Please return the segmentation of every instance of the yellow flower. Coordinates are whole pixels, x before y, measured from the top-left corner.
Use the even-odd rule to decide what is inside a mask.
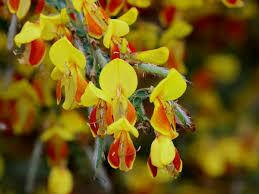
[[[58,35],[62,34],[62,36],[66,35],[65,24],[67,24],[69,20],[66,10],[67,9],[62,9],[60,14],[55,15],[51,16],[48,16],[41,14],[39,23],[32,23],[28,21],[25,23],[20,33],[19,33],[15,36],[14,40],[17,46],[19,47],[23,44],[29,43],[37,39],[50,40],[51,40],[58,37]]]
[[[69,194],[72,192],[73,188],[73,178],[71,172],[65,167],[59,166],[55,166],[51,168],[51,171],[48,178],[48,190],[50,194]]]
[[[44,40],[51,40],[63,36],[67,36],[67,38],[71,40],[72,37],[70,31],[64,25],[69,22],[68,16],[66,12],[66,9],[62,9],[60,14],[52,16],[47,16],[40,14],[40,23],[32,23],[28,21],[25,23],[20,33],[15,36],[14,41],[19,48],[22,44],[26,44],[25,49],[23,56],[19,61],[20,63],[25,64],[36,65],[40,64],[43,60],[46,52],[46,46]]]
[[[128,63],[123,60],[119,59],[114,59],[105,66],[101,72],[99,79],[101,89],[97,88],[91,81],[86,88],[84,93],[81,98],[81,104],[85,106],[94,106],[93,110],[90,115],[90,126],[94,136],[99,135],[105,135],[107,126],[113,122],[113,120],[117,121],[119,119],[125,117],[131,124],[135,124],[136,118],[135,108],[133,106],[127,98],[133,94],[137,87],[137,76],[135,70]]]
[[[178,99],[185,91],[187,86],[183,76],[174,69],[170,69],[168,76],[164,79],[155,87],[150,96],[150,102],[153,102],[155,106],[153,114],[150,122],[154,129],[158,132],[173,139],[177,137],[178,133],[176,132],[174,111],[171,106],[168,102],[169,101]]]
[[[131,139],[129,133],[133,134],[136,137],[138,137],[138,132],[136,128],[130,124],[128,120],[124,118],[120,119],[109,126],[107,132],[109,134],[114,134],[114,140],[110,147],[108,155],[108,161],[110,165],[114,168],[118,168],[121,170],[126,171],[131,170],[136,156],[136,151]]]
[[[53,80],[57,80],[56,94],[57,98],[57,103],[59,103],[61,99],[61,92],[62,86],[65,86],[65,100],[63,104],[63,109],[70,109],[75,107],[77,103],[79,103],[82,95],[87,85],[87,83],[84,77],[85,73],[85,68],[86,60],[84,55],[81,51],[76,48],[68,41],[66,37],[64,37],[53,44],[50,49],[49,54],[51,60],[55,67],[51,73],[51,77]]]
[[[158,170],[166,170],[171,176],[175,176],[182,171],[182,162],[178,152],[170,138],[166,136],[160,135],[153,141],[153,142],[151,146],[150,157],[148,160],[148,166],[152,176],[156,178]]]
[[[9,10],[12,14],[16,14],[19,19],[23,19],[26,15],[30,8],[31,2],[31,0],[8,0],[7,3]]]
[[[71,141],[75,139],[77,134],[82,133],[88,133],[88,130],[85,119],[78,113],[74,111],[68,111],[64,112],[63,112],[55,124],[51,127],[45,130],[41,136],[41,139],[44,143],[54,137],[58,137],[65,141]]]
[[[109,22],[108,27],[104,35],[103,42],[103,43],[106,48],[110,48],[111,44],[111,42],[119,42],[120,40],[119,38],[124,36],[128,34],[129,32],[129,27],[127,23],[125,21],[117,19],[110,19]]]

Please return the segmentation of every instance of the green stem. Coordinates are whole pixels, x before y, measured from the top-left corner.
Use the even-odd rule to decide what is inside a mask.
[[[169,70],[163,67],[160,67],[152,64],[148,64],[142,63],[144,64],[137,64],[135,65],[137,69],[138,69],[145,72],[157,75],[162,77],[166,77],[168,74]]]

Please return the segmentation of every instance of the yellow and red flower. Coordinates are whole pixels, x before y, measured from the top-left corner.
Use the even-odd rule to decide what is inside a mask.
[[[150,96],[150,102],[153,102],[155,106],[153,114],[150,122],[155,131],[160,133],[163,135],[170,137],[172,139],[176,138],[178,135],[176,128],[175,118],[174,111],[172,107],[168,101],[178,99],[185,91],[187,86],[183,76],[174,69],[170,69],[168,76],[164,79],[155,87]]]
[[[114,59],[105,66],[102,71],[99,78],[100,85],[101,89],[97,88],[91,81],[86,88],[84,93],[81,98],[81,104],[88,107],[93,106],[94,107],[90,115],[90,125],[92,132],[94,136],[99,135],[103,136],[107,134],[106,133],[107,126],[111,124],[114,120],[116,121],[121,118],[125,117],[133,126],[136,121],[136,112],[134,107],[131,103],[127,98],[135,92],[137,85],[137,76],[133,68],[127,63],[123,60],[119,59]],[[113,79],[109,79],[112,74]]]
[[[110,165],[114,168],[118,168],[123,171],[126,171],[131,170],[136,156],[136,150],[130,137],[129,133],[130,133],[136,137],[139,135],[137,130],[134,126],[130,124],[128,120],[124,118],[122,118],[112,124],[108,127],[107,134],[114,134],[114,140],[110,147],[108,155],[108,161]]]
[[[66,37],[64,37],[53,44],[50,49],[49,54],[50,58],[52,62],[55,66],[51,74],[51,78],[57,81],[56,92],[57,101],[58,105],[62,96],[62,90],[63,85],[65,88],[65,100],[63,104],[63,109],[70,109],[75,107],[80,101],[81,96],[82,96],[87,85],[87,82],[84,77],[85,73],[85,69],[86,61],[84,54],[79,50],[72,45]]]
[[[69,20],[65,9],[63,9],[60,14],[52,16],[46,16],[42,14],[40,16],[40,23],[32,23],[28,21],[25,23],[20,33],[15,36],[14,41],[19,48],[23,44],[25,44],[25,49],[22,58],[19,59],[19,62],[23,64],[29,64],[33,66],[37,66],[43,61],[46,51],[46,45],[44,40],[50,40],[61,37],[66,36],[71,41],[71,34],[69,30],[64,26]]]
[[[163,135],[159,135],[153,142],[151,146],[151,149],[150,156],[148,159],[147,164],[151,174],[155,178],[159,172],[165,170],[173,177],[177,176],[182,170],[182,161],[178,152],[173,143],[169,137]]]

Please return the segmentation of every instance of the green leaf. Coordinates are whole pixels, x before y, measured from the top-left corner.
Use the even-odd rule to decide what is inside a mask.
[[[176,123],[180,125],[180,126],[184,128],[188,128],[192,130],[194,130],[194,126],[191,119],[186,112],[180,105],[173,101],[168,102],[170,103],[170,104],[173,108],[174,112],[176,116]]]

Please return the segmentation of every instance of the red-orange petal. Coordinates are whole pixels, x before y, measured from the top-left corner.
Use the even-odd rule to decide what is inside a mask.
[[[37,14],[40,14],[42,11],[45,5],[45,0],[38,0],[34,11],[36,15]]]
[[[77,76],[77,88],[75,96],[76,101],[79,103],[81,101],[81,97],[83,94],[87,85],[87,81],[84,79],[83,79],[81,75],[79,75],[78,69],[76,72]]]
[[[29,63],[34,66],[35,65],[37,65],[41,63],[45,55],[45,44],[43,40],[39,39],[35,40],[30,43],[31,50],[30,48]]]
[[[110,165],[114,168],[118,168],[120,164],[120,159],[118,153],[120,145],[120,139],[115,139],[111,145],[110,148],[108,155],[108,161]]]
[[[56,94],[57,104],[59,104],[61,100],[62,94],[62,85],[61,80],[58,80],[56,84]]]
[[[153,177],[156,177],[157,175],[157,167],[152,164],[150,156],[149,157],[147,161],[147,164],[150,171]]]
[[[97,132],[99,127],[97,121],[96,122],[97,118],[96,120],[97,107],[95,106],[91,112],[89,118],[89,122],[91,131],[94,137],[98,136],[97,135]]]
[[[114,120],[113,117],[112,110],[112,106],[110,104],[106,103],[106,121],[107,125],[108,125],[112,124]]]
[[[176,11],[176,7],[172,6],[168,6],[163,9],[162,10],[160,14],[160,16],[164,25],[167,26],[172,22],[175,16]]]
[[[132,124],[135,124],[136,120],[136,112],[135,108],[129,100],[128,102],[127,117],[126,117],[128,121]]]
[[[174,150],[176,150],[175,155],[175,157],[173,161],[173,164],[176,170],[179,171],[181,167],[181,163],[182,163],[179,153],[177,149]]]
[[[117,44],[112,44],[110,51],[110,54],[111,60],[118,58],[120,58],[120,50]]]
[[[99,38],[103,35],[103,31],[101,27],[97,24],[88,12],[86,12],[85,15],[86,20],[88,28],[89,35],[93,36],[95,38]]]
[[[136,151],[132,141],[130,138],[130,136],[126,136],[128,137],[127,139],[126,150],[125,159],[125,163],[128,169],[131,169],[133,165],[136,155]]]
[[[109,12],[110,13],[112,14],[110,15],[114,15],[118,13],[121,8],[125,0],[109,0],[107,7]]]
[[[12,7],[13,10],[17,11],[19,7],[20,0],[8,0],[8,4]]]

